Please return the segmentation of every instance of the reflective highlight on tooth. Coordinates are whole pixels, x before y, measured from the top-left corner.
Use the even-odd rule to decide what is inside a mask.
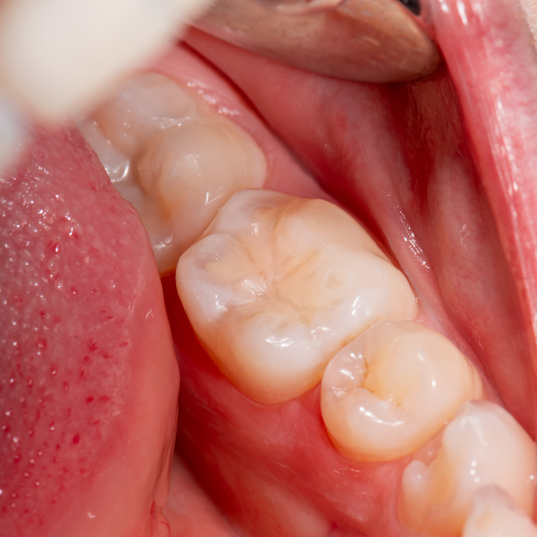
[[[371,461],[380,461],[394,459],[413,453],[449,421],[463,402],[482,397],[482,384],[477,371],[449,340],[437,332],[412,322],[381,322],[371,328],[341,350],[327,366],[322,380],[321,405],[323,419],[333,442],[340,452],[353,459]]]
[[[497,487],[485,487],[477,492],[474,498],[472,510],[463,528],[462,537],[537,537],[537,528],[527,513],[514,503],[505,492]]]
[[[502,488],[530,517],[533,511],[535,463],[535,445],[521,426],[501,407],[486,401],[474,401],[463,404],[456,418],[441,432],[441,444],[436,452],[433,441],[430,450],[425,448],[419,460],[415,460],[408,465],[403,474],[401,498],[401,518],[413,529],[441,537],[458,537],[471,510],[474,496],[479,489],[488,485],[496,485]]]
[[[266,162],[262,151],[247,133],[229,120],[221,117],[204,103],[197,103],[175,83],[160,74],[147,74],[129,81],[111,101],[101,107],[92,118],[79,121],[79,127],[95,150],[119,192],[136,207],[151,239],[159,270],[163,274],[174,269],[181,253],[201,235],[221,207],[235,191],[242,189],[262,186],[266,175]]]
[[[404,275],[391,264],[375,243],[354,219],[334,205],[322,200],[307,200],[264,190],[250,190],[236,193],[222,209],[201,240],[184,253],[177,266],[177,287],[185,309],[194,328],[222,372],[251,399],[264,403],[278,403],[298,396],[318,382],[328,361],[339,349],[373,324],[384,319],[413,319],[417,312],[416,300]]]

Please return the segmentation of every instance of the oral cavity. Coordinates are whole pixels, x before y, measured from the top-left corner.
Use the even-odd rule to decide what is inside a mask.
[[[383,322],[375,325],[339,352],[329,363],[322,380],[321,405],[323,418],[333,442],[343,454],[357,460],[376,461],[389,460],[413,453],[453,418],[459,406],[467,400],[481,398],[483,389],[479,375],[471,363],[444,336],[419,324],[408,322]]]
[[[234,123],[218,114],[196,96],[187,94],[179,85],[162,75],[153,73],[139,76],[127,82],[111,100],[92,115],[79,121],[78,126],[95,150],[115,186],[123,197],[135,206],[149,234],[160,273],[164,274],[173,270],[182,252],[195,242],[215,216],[219,208],[238,190],[263,186],[267,169],[264,154],[251,137]]]
[[[356,221],[336,206],[325,201],[303,199],[258,189],[236,193],[221,210],[202,238],[181,257],[177,269],[177,286],[180,297],[194,329],[223,373],[252,400],[269,404],[279,403],[298,396],[318,383],[328,362],[337,351],[372,325],[382,320],[413,320],[417,313],[416,299],[404,275],[392,265],[376,244]]]

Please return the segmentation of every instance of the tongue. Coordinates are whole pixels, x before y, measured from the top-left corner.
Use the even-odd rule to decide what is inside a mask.
[[[503,0],[498,2],[442,2],[442,9],[433,2],[438,38],[448,66],[426,81],[406,85],[378,86],[344,82],[299,71],[251,54],[194,31],[188,36],[189,43],[230,77],[244,91],[267,122],[314,173],[324,187],[355,212],[384,240],[408,275],[440,329],[458,339],[469,354],[475,356],[497,388],[506,408],[530,431],[534,431],[534,386],[533,361],[535,357],[537,296],[536,224],[531,208],[535,206],[534,172],[537,139],[535,135],[537,72],[529,31],[515,3]]]
[[[147,536],[168,525],[160,512],[166,498],[177,411],[178,373],[155,264],[149,242],[134,210],[116,194],[99,162],[75,129],[57,133],[37,132],[22,166],[12,174],[0,176],[0,205],[2,209],[2,237],[0,286],[2,339],[0,362],[0,490],[1,535],[15,536],[44,535],[67,536]]]

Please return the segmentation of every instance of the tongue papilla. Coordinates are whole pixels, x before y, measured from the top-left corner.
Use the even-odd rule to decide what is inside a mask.
[[[442,2],[444,10],[433,0],[436,33],[448,65],[429,79],[414,84],[382,86],[351,83],[320,77],[266,60],[192,30],[186,41],[240,86],[267,122],[313,172],[325,188],[355,212],[390,249],[417,290],[422,303],[437,322],[437,329],[459,340],[466,353],[481,363],[509,411],[530,431],[534,433],[534,368],[537,329],[533,324],[537,310],[537,223],[534,216],[537,145],[537,70],[530,35],[518,6],[509,1]]]
[[[134,209],[117,195],[98,160],[75,128],[55,133],[37,132],[18,170],[0,176],[0,204],[2,212],[0,262],[0,318],[2,349],[0,356],[0,518],[3,522],[0,534],[14,536],[130,536],[147,535],[165,523],[159,512],[166,499],[177,412],[178,372],[162,298],[162,292],[150,244]]]

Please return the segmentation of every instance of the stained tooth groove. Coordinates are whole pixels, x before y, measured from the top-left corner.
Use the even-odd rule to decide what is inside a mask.
[[[465,401],[482,397],[482,385],[479,375],[470,362],[442,335],[421,325],[410,322],[382,322],[375,325],[345,347],[330,361],[323,376],[321,396],[321,407],[324,421],[335,445],[346,456],[359,460],[378,461],[394,459],[414,452],[445,425],[455,414],[459,406]]]
[[[81,120],[79,126],[98,155],[119,192],[136,207],[151,239],[159,270],[163,274],[174,269],[181,253],[201,235],[221,207],[234,192],[241,189],[262,186],[266,175],[266,164],[263,152],[245,131],[210,109],[206,103],[196,102],[176,84],[162,75],[152,73],[129,80],[112,99],[97,110],[92,117]]]
[[[251,190],[236,193],[221,210],[201,240],[183,254],[177,267],[177,286],[182,302],[195,330],[224,374],[247,395],[258,402],[277,403],[296,397],[317,383],[329,359],[344,345],[373,324],[384,319],[413,319],[417,311],[416,300],[404,275],[394,267],[358,223],[339,208],[323,200],[305,200],[269,191]]]
[[[537,537],[537,528],[528,515],[503,491],[497,487],[492,486],[483,488],[477,492],[473,500],[472,509],[463,529],[461,537]]]
[[[533,511],[535,464],[535,444],[521,426],[501,407],[486,401],[472,401],[464,404],[453,421],[449,423],[441,435],[441,444],[437,451],[431,442],[431,449],[424,447],[422,460],[417,458],[408,465],[403,474],[400,510],[401,518],[413,529],[441,537],[458,537],[471,510],[473,498],[478,490],[488,485],[495,485],[501,488],[531,517]]]

